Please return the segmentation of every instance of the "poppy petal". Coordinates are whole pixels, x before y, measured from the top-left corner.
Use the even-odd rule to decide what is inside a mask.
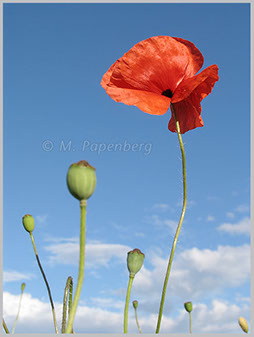
[[[176,89],[172,98],[172,103],[176,103],[186,98],[195,90],[201,91],[200,92],[201,97],[201,101],[204,98],[211,92],[215,82],[219,80],[218,71],[218,66],[216,65],[212,65],[207,68],[203,70],[200,74],[197,75],[182,81]]]
[[[102,86],[109,85],[121,88],[129,88],[162,94],[162,92],[169,89],[173,92],[182,79],[188,77],[193,76],[201,66],[203,61],[202,55],[194,45],[185,40],[174,38],[167,36],[156,36],[140,42],[135,45],[114,64],[103,77],[102,82]]]
[[[197,127],[202,127],[203,125],[203,121],[200,115],[201,113],[201,107],[199,102],[196,98],[194,94],[187,99],[174,104],[173,105],[177,120],[179,121],[180,129],[181,134],[185,134],[184,133]],[[172,113],[172,116],[170,120],[168,125],[168,129],[173,132],[177,132],[174,118]]]
[[[203,126],[203,121],[200,115],[202,110],[200,103],[212,90],[216,81],[219,79],[218,74],[218,69],[217,65],[212,65],[204,70],[199,74],[193,77],[183,81],[179,86],[175,92],[172,98],[172,102],[176,115],[177,120],[179,121],[180,129],[182,134],[194,128]],[[168,127],[171,132],[176,132],[176,128],[174,118],[172,114]]]
[[[113,85],[111,80],[112,74],[119,61],[118,59],[109,69],[104,75],[101,81],[101,84],[109,96],[117,102],[121,102],[130,105],[134,105],[144,112],[155,115],[160,115],[164,114],[168,111],[171,100],[167,97],[160,94],[157,94],[146,91],[138,90],[135,89],[119,77],[119,81],[116,85],[116,80]]]
[[[186,73],[184,78],[192,77],[194,75],[200,70],[203,64],[204,60],[203,56],[193,43],[187,40],[181,39],[183,38],[174,37],[175,40],[185,45],[189,50],[190,56],[189,60],[189,64],[186,70]]]
[[[144,112],[155,115],[160,115],[164,114],[168,111],[170,103],[170,98],[150,92],[140,90],[121,88],[119,88],[108,86],[105,89],[108,95],[117,102],[121,102],[130,105],[134,105]]]

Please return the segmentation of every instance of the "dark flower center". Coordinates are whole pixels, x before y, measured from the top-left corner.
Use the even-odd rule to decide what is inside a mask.
[[[167,97],[172,98],[173,94],[171,90],[169,89],[165,90],[161,93],[161,94]]]

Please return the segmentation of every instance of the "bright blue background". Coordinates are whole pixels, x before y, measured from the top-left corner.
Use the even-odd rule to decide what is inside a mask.
[[[170,112],[161,117],[145,114],[137,108],[115,103],[100,86],[102,76],[112,64],[136,43],[152,36],[163,35],[176,36],[192,41],[204,55],[204,68],[212,64],[218,64],[220,80],[216,83],[213,91],[202,103],[202,117],[205,125],[183,135],[187,159],[188,198],[195,201],[195,205],[187,211],[184,226],[185,233],[181,243],[185,250],[193,247],[215,249],[219,245],[240,245],[250,240],[244,236],[232,236],[215,230],[219,224],[228,221],[225,214],[243,203],[249,205],[250,166],[250,26],[249,4],[4,4],[4,269],[37,274],[37,267],[28,234],[23,229],[21,219],[24,214],[47,215],[46,224],[36,226],[34,236],[42,263],[46,263],[47,255],[43,248],[46,236],[70,238],[79,236],[79,204],[68,192],[65,181],[68,168],[71,163],[85,159],[96,168],[98,181],[95,193],[88,203],[87,239],[111,243],[118,243],[140,248],[143,252],[157,245],[162,249],[164,257],[168,257],[169,235],[157,236],[159,230],[144,220],[154,204],[165,203],[177,208],[172,220],[178,221],[182,193],[180,152],[176,134],[169,132],[167,128]],[[84,140],[99,143],[152,143],[152,150],[150,156],[140,152],[103,152],[81,151]],[[66,277],[70,274],[76,275],[77,267],[61,266],[47,267],[47,274],[55,300],[61,301]],[[93,296],[102,288],[126,287],[126,275],[115,269],[110,273],[103,269],[101,273],[106,284],[87,278],[86,291]],[[28,282],[27,291],[37,297],[46,296],[45,287],[38,272],[37,278]],[[4,283],[4,289],[18,295],[20,282]],[[60,151],[60,142],[72,141],[73,149],[69,151]],[[53,151],[43,151],[42,145],[45,140],[50,140],[54,145]],[[115,230],[113,223],[119,224],[127,229],[124,237]],[[249,296],[249,282],[239,290],[243,296]],[[205,219],[211,213],[217,220],[208,224],[198,218]],[[131,234],[136,231],[145,233],[145,237],[135,237]],[[225,290],[224,297],[229,299],[233,293]]]

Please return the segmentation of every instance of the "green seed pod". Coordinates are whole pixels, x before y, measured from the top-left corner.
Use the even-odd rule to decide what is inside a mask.
[[[139,301],[135,300],[132,302],[134,309],[137,309],[138,307],[138,302]]]
[[[142,267],[145,256],[140,250],[136,248],[137,249],[131,250],[133,251],[128,252],[127,261],[127,266],[131,277],[134,277],[135,275],[141,268]]]
[[[248,333],[249,327],[248,329],[248,324],[246,320],[247,319],[245,319],[242,317],[240,317],[238,321],[240,326],[245,333]]]
[[[186,302],[185,304],[184,302],[184,306],[186,310],[186,311],[190,313],[192,310],[192,302]]]
[[[21,292],[23,293],[24,290],[26,285],[27,284],[23,283],[21,285]]]
[[[35,224],[34,219],[32,215],[26,214],[22,219],[23,225],[26,231],[30,233],[34,230]]]
[[[87,161],[83,160],[82,160],[77,163],[72,164],[69,168],[67,175],[67,185],[70,192],[73,196],[79,200],[86,200],[90,198],[94,191],[96,184],[96,179],[95,168],[90,165]]]

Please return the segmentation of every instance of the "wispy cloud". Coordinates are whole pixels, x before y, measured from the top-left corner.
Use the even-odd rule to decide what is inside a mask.
[[[233,235],[237,234],[250,235],[250,219],[249,217],[245,217],[238,222],[234,224],[230,223],[222,223],[219,227],[218,225],[217,230],[221,231],[226,232]]]
[[[121,309],[124,308],[125,303],[124,301],[120,301],[113,298],[105,298],[98,297],[94,298],[91,298],[91,301],[92,305],[97,307],[111,309],[111,308],[123,310]]]
[[[227,217],[233,219],[235,216],[233,212],[227,212],[226,215]]]
[[[5,283],[10,282],[14,282],[28,280],[34,277],[34,275],[32,274],[22,273],[15,271],[3,271],[3,280]]]
[[[187,205],[187,209],[193,208],[191,207],[194,206],[197,204],[196,201],[192,200],[188,200]],[[183,203],[183,200],[181,200],[177,202],[177,206],[180,207],[182,207]]]
[[[215,221],[215,217],[211,215],[208,215],[206,220],[207,222],[211,222]]]
[[[236,212],[243,213],[248,213],[249,211],[249,206],[245,204],[241,204],[243,205],[239,205],[235,210]]]
[[[152,206],[152,210],[154,210],[163,211],[161,212],[165,211],[170,210],[168,209],[172,210],[172,207],[169,205],[165,203],[157,203]]]
[[[91,241],[86,244],[86,264],[87,268],[98,268],[103,266],[107,267],[110,261],[121,262],[125,262],[127,254],[132,248],[128,246],[119,244],[114,244],[102,243],[98,241]],[[57,243],[50,244],[43,248],[50,254],[48,260],[50,264],[68,264],[72,265],[74,264],[78,264],[79,258],[79,245],[78,241],[73,238],[69,240],[66,238],[62,240],[57,239]]]
[[[152,214],[154,215],[146,216],[144,220],[147,223],[160,227],[165,227],[169,228],[172,232],[173,233],[174,233],[177,227],[177,221],[170,219],[163,219],[159,216],[156,214]]]
[[[136,232],[135,235],[137,237],[145,237],[145,233],[141,232]]]
[[[37,222],[41,225],[44,225],[46,222],[48,218],[48,215],[46,214],[44,215],[36,215],[35,218]]]

